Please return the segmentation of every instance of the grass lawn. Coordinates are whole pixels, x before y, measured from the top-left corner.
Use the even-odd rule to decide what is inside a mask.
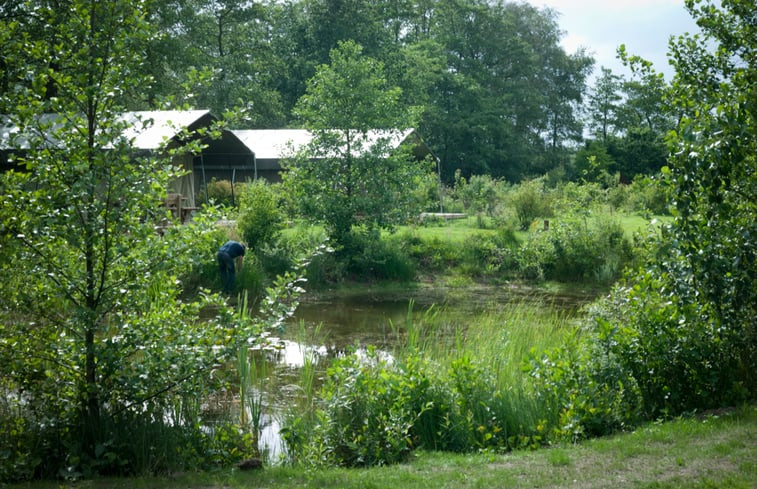
[[[423,226],[398,226],[398,233],[410,229],[422,239],[438,239],[442,241],[459,244],[472,235],[490,235],[495,233],[496,231],[490,219],[486,219],[486,228],[480,228],[476,217],[466,217],[468,218],[436,222]],[[651,222],[660,223],[669,222],[673,219],[669,216],[657,216],[645,217],[635,213],[614,213],[610,215],[609,211],[606,215],[608,219],[618,220],[629,240],[633,238],[634,233],[639,232],[645,233]],[[544,218],[533,221],[530,231],[516,231],[516,236],[521,240],[525,240],[529,233],[543,229]],[[551,227],[560,222],[560,216],[548,218]]]
[[[531,451],[518,451],[508,454],[480,454],[468,455],[427,452],[417,452],[402,465],[364,469],[327,469],[311,470],[287,467],[275,467],[253,472],[242,472],[236,469],[220,470],[212,473],[184,474],[169,478],[106,479],[79,482],[74,484],[48,483],[25,484],[9,487],[72,488],[145,488],[203,488],[353,488],[357,489],[502,488],[738,488],[750,489],[757,486],[757,405],[719,414],[646,425],[633,432],[584,442],[576,445],[559,446]]]

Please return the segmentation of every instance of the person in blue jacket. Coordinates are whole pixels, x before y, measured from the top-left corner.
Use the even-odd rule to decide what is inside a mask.
[[[243,259],[246,249],[243,244],[233,240],[229,240],[220,248],[217,254],[217,258],[224,290],[227,293],[231,293],[234,285],[236,271],[241,271],[243,263]]]

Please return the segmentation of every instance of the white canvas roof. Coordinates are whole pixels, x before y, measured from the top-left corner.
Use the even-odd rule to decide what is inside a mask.
[[[308,144],[312,139],[312,134],[306,129],[267,129],[265,130],[236,130],[232,131],[255,155],[256,159],[282,159],[292,155],[292,150],[296,151],[303,146]],[[377,130],[369,131],[364,142],[367,147],[371,147],[381,138],[389,138],[389,143],[392,148],[398,147],[413,132],[412,128],[403,130]]]
[[[148,111],[126,112],[121,118],[129,124],[123,135],[133,140],[134,148],[142,150],[158,150],[164,142],[180,134],[180,132],[205,117],[213,117],[209,110],[189,110],[185,111],[174,110],[170,111]],[[10,124],[9,118],[0,115],[0,149],[9,149],[13,147],[24,149],[28,149],[28,140],[20,134],[18,128]],[[39,123],[57,125],[58,116],[54,114],[42,114],[39,119]],[[50,144],[55,144],[54,140],[50,139]],[[12,135],[16,138],[11,141]]]
[[[155,150],[160,148],[165,142],[178,135],[182,130],[187,128],[202,118],[212,116],[208,110],[191,110],[183,111],[174,110],[170,111],[141,111],[124,113],[123,119],[130,124],[124,135],[128,138],[134,138],[133,146],[138,149],[145,150]]]

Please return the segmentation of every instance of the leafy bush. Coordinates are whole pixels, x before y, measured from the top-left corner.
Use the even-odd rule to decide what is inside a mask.
[[[608,353],[614,355],[631,374],[638,385],[643,401],[643,413],[649,417],[676,415],[695,409],[706,409],[740,402],[748,397],[749,375],[743,369],[742,357],[743,337],[731,328],[720,324],[693,305],[681,307],[667,292],[665,276],[651,270],[634,276],[633,287],[617,289],[592,312],[598,328],[608,331],[608,339],[604,346]]]
[[[471,235],[463,241],[459,266],[463,272],[472,275],[482,275],[489,276],[503,274],[512,275],[514,271],[518,269],[517,256],[517,250],[519,243],[512,229],[507,227],[499,228],[498,233],[491,235]]]
[[[670,196],[662,182],[658,179],[654,179],[647,176],[637,176],[630,185],[629,194],[629,204],[632,210],[639,212],[657,215],[670,215]]]
[[[318,423],[306,426],[302,419],[292,421],[284,432],[284,438],[290,450],[290,454],[295,460],[325,463],[346,466],[364,466],[398,462],[404,459],[412,448],[410,431],[418,413],[412,411],[410,400],[425,383],[416,383],[393,367],[373,349],[369,348],[364,356],[356,354],[349,355],[335,361],[328,371],[328,378],[322,390],[322,405],[317,415]],[[320,453],[313,458],[313,449]],[[329,447],[322,451],[317,447]]]
[[[245,186],[245,190],[240,198],[240,207],[237,225],[243,239],[247,244],[249,248],[254,250],[260,247],[274,242],[284,223],[284,214],[279,204],[279,193],[276,187],[267,183],[263,180],[257,180]]]
[[[234,185],[228,180],[217,180],[213,177],[197,195],[197,204],[210,204],[230,207],[236,205],[239,201],[240,196],[244,191],[245,183],[235,183]]]
[[[548,231],[531,235],[520,251],[519,263],[523,275],[528,278],[543,278],[566,281],[585,281],[610,282],[619,278],[625,266],[631,263],[633,256],[632,246],[625,236],[619,223],[603,218],[584,219],[576,218],[568,218],[554,226]]]
[[[488,175],[472,175],[467,181],[458,171],[455,176],[455,184],[454,193],[455,197],[461,204],[465,212],[482,213],[492,216],[498,203],[499,188],[500,183]]]
[[[354,228],[350,234],[349,241],[342,256],[346,261],[346,273],[358,278],[398,280],[399,281],[410,281],[415,275],[415,270],[410,259],[394,241],[382,239],[378,231],[359,228]]]
[[[627,369],[612,352],[604,347],[611,339],[609,330],[599,332],[593,331],[589,339],[574,336],[563,347],[530,358],[530,373],[533,378],[537,400],[551,411],[548,422],[555,439],[573,442],[586,437],[604,435],[633,426],[640,418],[641,395],[635,380]]]
[[[519,226],[522,231],[528,230],[532,222],[539,217],[549,217],[553,213],[548,195],[546,193],[540,180],[523,181],[508,194],[509,203],[515,210],[516,215]]]
[[[459,251],[459,246],[445,240],[435,237],[428,239],[422,239],[416,234],[410,231],[400,233],[390,239],[397,243],[398,248],[402,250],[412,259],[419,269],[434,271],[442,270],[447,268],[456,266],[461,261],[461,255]]]

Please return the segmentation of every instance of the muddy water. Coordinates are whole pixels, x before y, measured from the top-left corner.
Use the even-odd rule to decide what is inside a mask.
[[[283,444],[278,434],[281,416],[298,395],[297,383],[306,354],[319,366],[317,376],[322,377],[328,360],[343,354],[349,349],[362,349],[370,345],[379,349],[380,353],[389,357],[396,338],[391,324],[404,325],[408,314],[418,318],[431,308],[453,321],[463,321],[487,310],[515,303],[529,302],[541,307],[559,309],[571,314],[598,295],[598,291],[564,291],[554,292],[517,286],[471,287],[450,289],[425,287],[404,291],[360,291],[311,297],[305,296],[287,330],[280,340],[278,350],[266,353],[272,374],[265,395],[267,407],[265,418],[267,422],[261,434],[260,445],[274,460],[283,452]]]

